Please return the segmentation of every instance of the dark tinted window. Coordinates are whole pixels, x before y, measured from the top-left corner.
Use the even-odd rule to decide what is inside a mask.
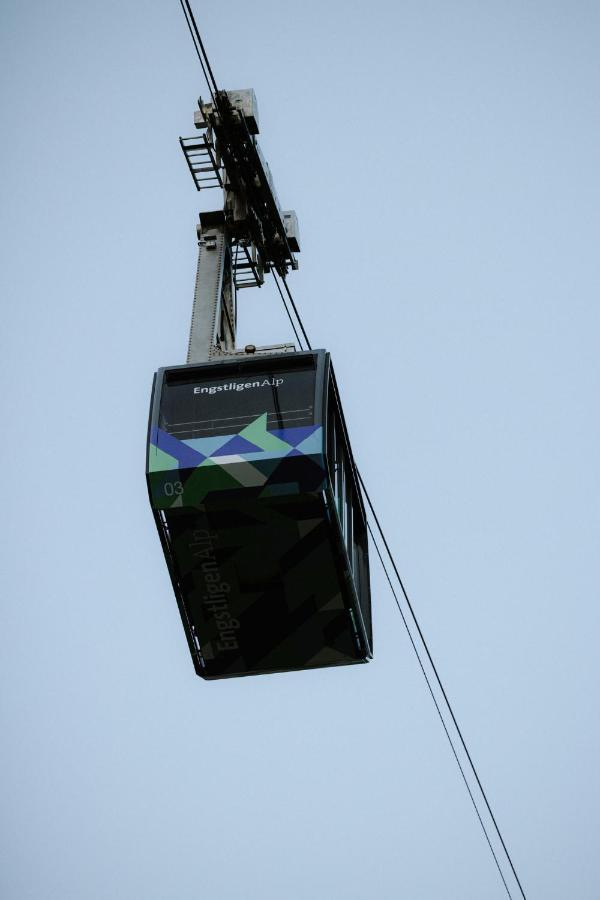
[[[342,426],[338,418],[338,408],[336,396],[332,388],[329,398],[328,441],[328,452],[332,487],[338,516],[350,564],[357,583],[359,578],[359,557],[357,544],[361,539],[360,519],[357,498]]]
[[[161,428],[182,439],[238,432],[261,415],[267,413],[267,426],[270,430],[308,426],[314,423],[315,383],[315,370],[312,364],[286,370],[266,364],[260,369],[254,367],[240,374],[240,364],[233,369],[209,370],[204,372],[200,369],[181,380],[163,383],[159,424]]]

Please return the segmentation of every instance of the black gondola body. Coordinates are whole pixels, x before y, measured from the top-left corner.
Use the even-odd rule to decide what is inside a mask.
[[[147,479],[150,498],[196,672],[205,679],[364,662],[373,655],[366,520],[329,354],[325,351],[243,357],[161,369],[155,376],[150,416],[147,458]]]

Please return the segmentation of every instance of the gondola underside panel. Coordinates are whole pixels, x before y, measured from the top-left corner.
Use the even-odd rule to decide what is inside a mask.
[[[319,495],[294,501],[286,498],[256,499],[233,508],[219,503],[196,510],[173,510],[159,515],[159,523],[170,549],[171,573],[198,674],[206,678],[361,662],[368,656],[356,629],[349,578],[341,576],[324,497]]]

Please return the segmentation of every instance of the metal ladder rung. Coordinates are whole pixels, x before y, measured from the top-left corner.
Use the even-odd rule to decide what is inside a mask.
[[[208,189],[216,187],[223,187],[223,182],[220,171],[220,166],[214,153],[214,147],[205,136],[200,142],[195,138],[180,138],[179,141],[191,174],[194,180],[197,190]],[[203,178],[200,173],[213,173]]]

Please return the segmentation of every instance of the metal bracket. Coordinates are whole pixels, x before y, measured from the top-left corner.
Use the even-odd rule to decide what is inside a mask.
[[[224,313],[224,299],[223,294],[226,281],[225,277],[226,263],[230,258],[226,246],[225,225],[224,220],[220,222],[213,222],[202,228],[199,239],[199,248],[193,307],[187,358],[187,363],[208,361],[219,349],[218,344],[222,336],[222,321]],[[235,321],[232,322],[230,339],[225,341],[227,345],[224,349],[235,349]],[[231,301],[225,306],[230,314],[235,312],[231,298],[226,298]],[[227,283],[232,286],[231,273]]]
[[[199,250],[187,362],[205,362],[223,356],[287,351],[292,345],[235,350],[237,290],[263,285],[265,273],[273,269],[283,276],[290,268],[297,269],[295,254],[301,250],[296,213],[281,209],[269,167],[257,143],[258,115],[254,91],[217,92],[214,103],[200,103],[193,122],[200,133],[193,137],[178,138],[197,191],[220,186],[225,194],[223,211],[201,213],[198,234]]]

